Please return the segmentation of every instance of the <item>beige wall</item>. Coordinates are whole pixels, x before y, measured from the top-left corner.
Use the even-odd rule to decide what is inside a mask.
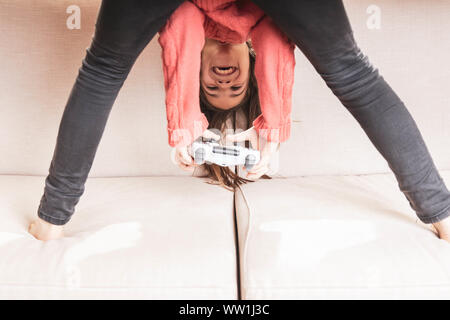
[[[46,175],[51,159],[59,123],[64,107],[92,35],[100,1],[84,0],[21,1],[15,0],[0,0],[0,136],[0,173]],[[358,42],[370,59],[403,100],[416,120],[439,169],[450,169],[450,150],[448,140],[450,136],[450,62],[447,58],[450,51],[450,0],[374,0],[345,1]],[[297,53],[292,138],[281,149],[281,174],[286,175],[333,174],[388,172],[388,167],[351,116],[339,103],[299,51]],[[170,163],[167,142],[163,86],[159,46],[154,38],[136,63],[113,108],[91,172],[90,176],[152,175],[185,174]],[[81,30],[71,30],[66,27],[66,7],[77,4],[81,10]],[[366,11],[371,4],[376,4],[381,10],[381,29],[368,29],[366,22],[370,15]]]

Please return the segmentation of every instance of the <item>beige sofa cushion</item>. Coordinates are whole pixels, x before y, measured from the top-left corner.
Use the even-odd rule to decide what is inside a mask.
[[[66,228],[67,238],[44,243],[36,240],[26,232],[28,224],[35,217],[44,182],[42,177],[10,176],[0,176],[0,299],[143,299],[237,299],[237,281],[233,205],[233,194],[219,187],[207,184],[200,178],[169,177],[115,178],[95,178],[88,180],[85,196],[80,201],[76,213]]]
[[[428,226],[419,221],[398,189],[394,177],[389,174],[359,176],[324,176],[265,180],[243,186],[242,191],[236,194],[236,206],[239,241],[241,289],[243,299],[367,299],[418,298],[428,299],[439,298],[450,299],[450,247],[447,242],[438,239]],[[450,171],[443,172],[444,179],[450,183]]]

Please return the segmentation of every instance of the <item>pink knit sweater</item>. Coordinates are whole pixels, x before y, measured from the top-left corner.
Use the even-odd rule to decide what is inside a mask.
[[[169,146],[183,146],[191,144],[208,126],[208,121],[200,109],[199,95],[200,83],[201,52],[206,38],[210,38],[231,43],[242,43],[250,38],[256,54],[255,67],[255,75],[257,80],[262,114],[254,120],[253,124],[259,135],[270,141],[283,142],[289,138],[291,123],[291,101],[295,62],[294,51],[295,46],[254,3],[247,0],[194,0],[184,2],[172,15],[166,24],[160,31],[159,42],[162,48],[163,67],[166,96],[167,125]]]

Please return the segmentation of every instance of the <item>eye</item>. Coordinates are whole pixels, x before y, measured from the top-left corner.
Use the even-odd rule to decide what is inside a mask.
[[[212,91],[219,89],[218,88],[217,86],[207,86],[205,87],[209,90],[213,90]]]
[[[241,89],[243,87],[241,86],[232,86],[231,89],[233,91],[237,91]]]

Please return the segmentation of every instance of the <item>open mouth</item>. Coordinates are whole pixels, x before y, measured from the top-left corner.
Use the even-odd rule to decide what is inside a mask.
[[[223,76],[227,76],[233,74],[237,69],[237,67],[229,66],[214,66],[212,69],[215,74]]]

